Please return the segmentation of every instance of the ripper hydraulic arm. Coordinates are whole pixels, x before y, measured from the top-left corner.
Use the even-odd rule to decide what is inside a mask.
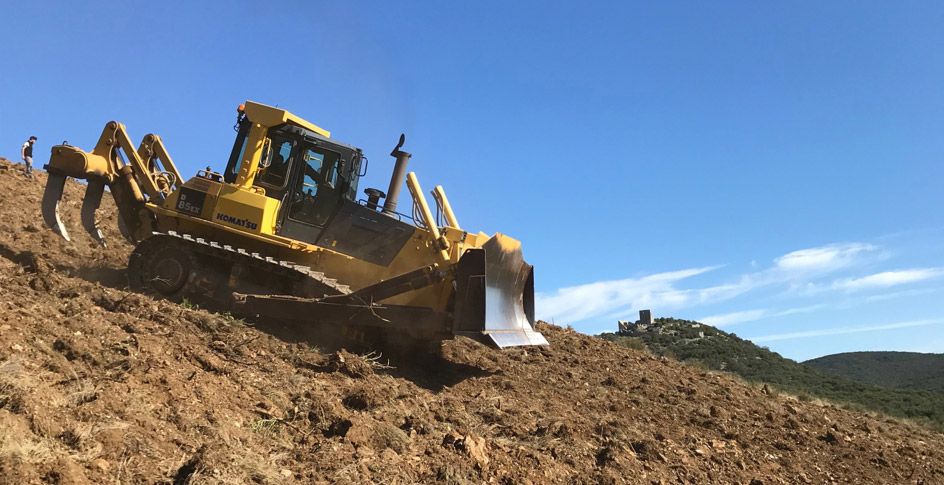
[[[95,214],[104,192],[104,186],[108,185],[120,214],[120,226],[124,235],[131,240],[138,241],[148,237],[152,230],[149,214],[143,210],[147,200],[161,201],[181,183],[181,176],[158,135],[147,134],[136,151],[123,124],[112,120],[106,124],[95,147],[89,153],[68,144],[57,145],[52,148],[50,162],[44,167],[50,175],[42,204],[42,213],[46,224],[66,239],[71,240],[58,212],[66,177],[88,180],[88,187],[82,204],[81,217],[83,228],[97,241],[104,246],[105,240],[95,221]]]

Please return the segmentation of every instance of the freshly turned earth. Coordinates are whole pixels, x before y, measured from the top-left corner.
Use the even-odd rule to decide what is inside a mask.
[[[726,374],[707,372],[547,324],[540,325],[551,347],[496,351],[464,339],[444,343],[441,356],[366,357],[319,342],[317,333],[275,324],[251,323],[127,291],[123,268],[131,247],[118,235],[114,206],[107,194],[100,213],[109,248],[96,247],[77,222],[83,186],[69,182],[62,209],[75,241],[68,243],[44,228],[38,211],[46,174],[26,180],[19,165],[0,160],[0,431],[0,483],[429,483],[766,483],[944,483],[944,435],[899,421],[848,411],[826,403],[803,402],[779,393],[750,386]]]

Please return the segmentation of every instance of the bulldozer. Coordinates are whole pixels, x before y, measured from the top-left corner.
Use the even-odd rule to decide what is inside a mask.
[[[353,336],[380,334],[404,336],[421,342],[438,342],[462,335],[497,348],[548,344],[535,328],[533,267],[524,260],[519,241],[500,233],[492,235],[462,229],[441,185],[431,191],[436,215],[426,198],[415,173],[406,171],[411,154],[403,150],[404,134],[390,154],[395,161],[387,192],[368,187],[365,199],[358,198],[358,182],[366,173],[368,159],[360,148],[332,139],[330,132],[286,110],[247,100],[237,108],[236,137],[226,165],[221,172],[208,167],[184,182],[159,135],[147,134],[136,150],[123,123],[109,121],[91,152],[66,144],[52,146],[42,204],[43,221],[55,232],[71,240],[59,211],[66,178],[85,180],[87,187],[80,211],[81,225],[103,248],[108,245],[95,217],[106,187],[117,205],[119,233],[135,246],[127,265],[128,285],[134,291],[156,293],[170,299],[187,298],[241,315],[329,326]],[[404,181],[413,202],[410,214],[397,212],[399,197]]]

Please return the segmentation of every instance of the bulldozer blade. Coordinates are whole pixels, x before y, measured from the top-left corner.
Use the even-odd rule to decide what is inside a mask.
[[[64,189],[66,176],[52,173],[49,173],[47,183],[43,195],[41,208],[44,221],[47,226],[66,240],[71,241],[68,233],[60,217],[59,206]]]
[[[519,241],[498,233],[483,245],[482,249],[468,249],[461,258],[456,269],[456,299],[454,333],[472,338],[481,342],[501,348],[517,346],[548,345],[546,338],[534,329],[534,291],[533,268],[524,261]]]
[[[99,208],[104,191],[105,183],[103,180],[89,179],[83,202],[81,209],[81,223],[88,234],[103,247],[107,247],[103,234],[97,224],[95,219],[96,211]]]

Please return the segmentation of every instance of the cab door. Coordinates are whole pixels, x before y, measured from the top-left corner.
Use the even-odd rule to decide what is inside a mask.
[[[293,185],[284,197],[280,216],[281,224],[278,233],[284,236],[314,244],[321,235],[335,211],[340,198],[340,193],[338,172],[341,155],[316,144],[304,143],[299,147],[296,158],[298,169],[293,180]]]

